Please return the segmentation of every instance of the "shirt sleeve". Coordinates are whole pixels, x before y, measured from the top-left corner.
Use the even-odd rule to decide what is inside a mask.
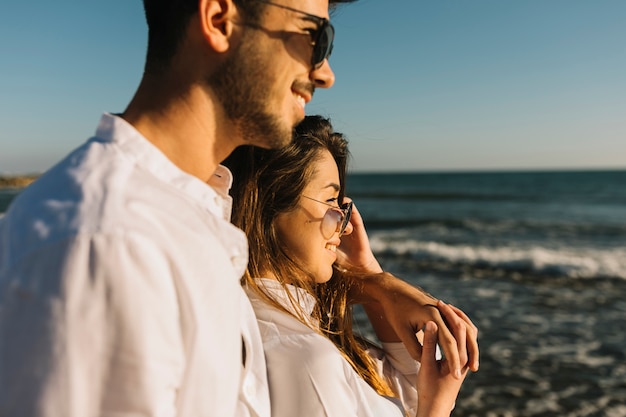
[[[403,343],[399,342],[396,343],[382,343],[382,349],[371,347],[368,350],[369,355],[378,362],[380,374],[383,375],[390,384],[392,389],[398,396],[402,403],[404,408],[409,415],[415,415],[417,411],[418,396],[417,393],[417,375],[421,365],[410,356]]]
[[[39,249],[20,261],[5,277],[0,294],[0,353],[2,357],[0,373],[0,415],[88,417],[93,416],[173,416],[184,362],[178,306],[168,254],[142,235],[126,233],[115,236],[74,236]]]

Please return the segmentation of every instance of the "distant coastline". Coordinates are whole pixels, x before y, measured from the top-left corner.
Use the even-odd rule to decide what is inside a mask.
[[[32,175],[8,176],[0,176],[0,189],[5,188],[22,188],[27,186],[37,179],[39,175],[32,174]]]

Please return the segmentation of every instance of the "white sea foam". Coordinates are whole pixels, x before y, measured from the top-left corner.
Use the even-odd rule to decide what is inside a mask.
[[[430,260],[458,265],[466,265],[487,268],[525,271],[533,273],[566,276],[574,278],[615,277],[626,279],[626,247],[609,249],[566,247],[556,249],[539,246],[525,246],[519,243],[515,246],[498,246],[451,244],[429,241],[419,241],[388,233],[372,234],[371,242],[372,248],[376,253],[390,253],[424,261]]]

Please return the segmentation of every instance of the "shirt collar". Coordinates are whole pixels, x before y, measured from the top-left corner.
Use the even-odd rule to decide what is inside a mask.
[[[220,165],[207,183],[181,170],[157,148],[143,136],[129,123],[120,117],[106,112],[101,118],[94,140],[109,142],[118,147],[127,158],[131,158],[141,168],[162,181],[171,185],[191,197],[212,213],[229,221],[232,205],[232,199],[228,194],[233,180],[232,173],[225,167]]]
[[[308,316],[306,317],[310,322],[314,322],[311,316],[316,303],[315,297],[303,289],[289,284],[283,284],[276,280],[265,278],[256,278],[257,285],[268,295],[288,311],[297,317],[300,315],[295,310],[287,293],[288,290],[292,297],[292,298],[298,302],[301,309]]]

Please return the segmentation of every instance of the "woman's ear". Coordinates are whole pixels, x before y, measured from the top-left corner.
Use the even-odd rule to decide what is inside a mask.
[[[239,19],[238,10],[232,0],[199,0],[199,17],[203,36],[210,46],[217,52],[221,53],[225,52],[229,49],[233,32],[235,19]]]

